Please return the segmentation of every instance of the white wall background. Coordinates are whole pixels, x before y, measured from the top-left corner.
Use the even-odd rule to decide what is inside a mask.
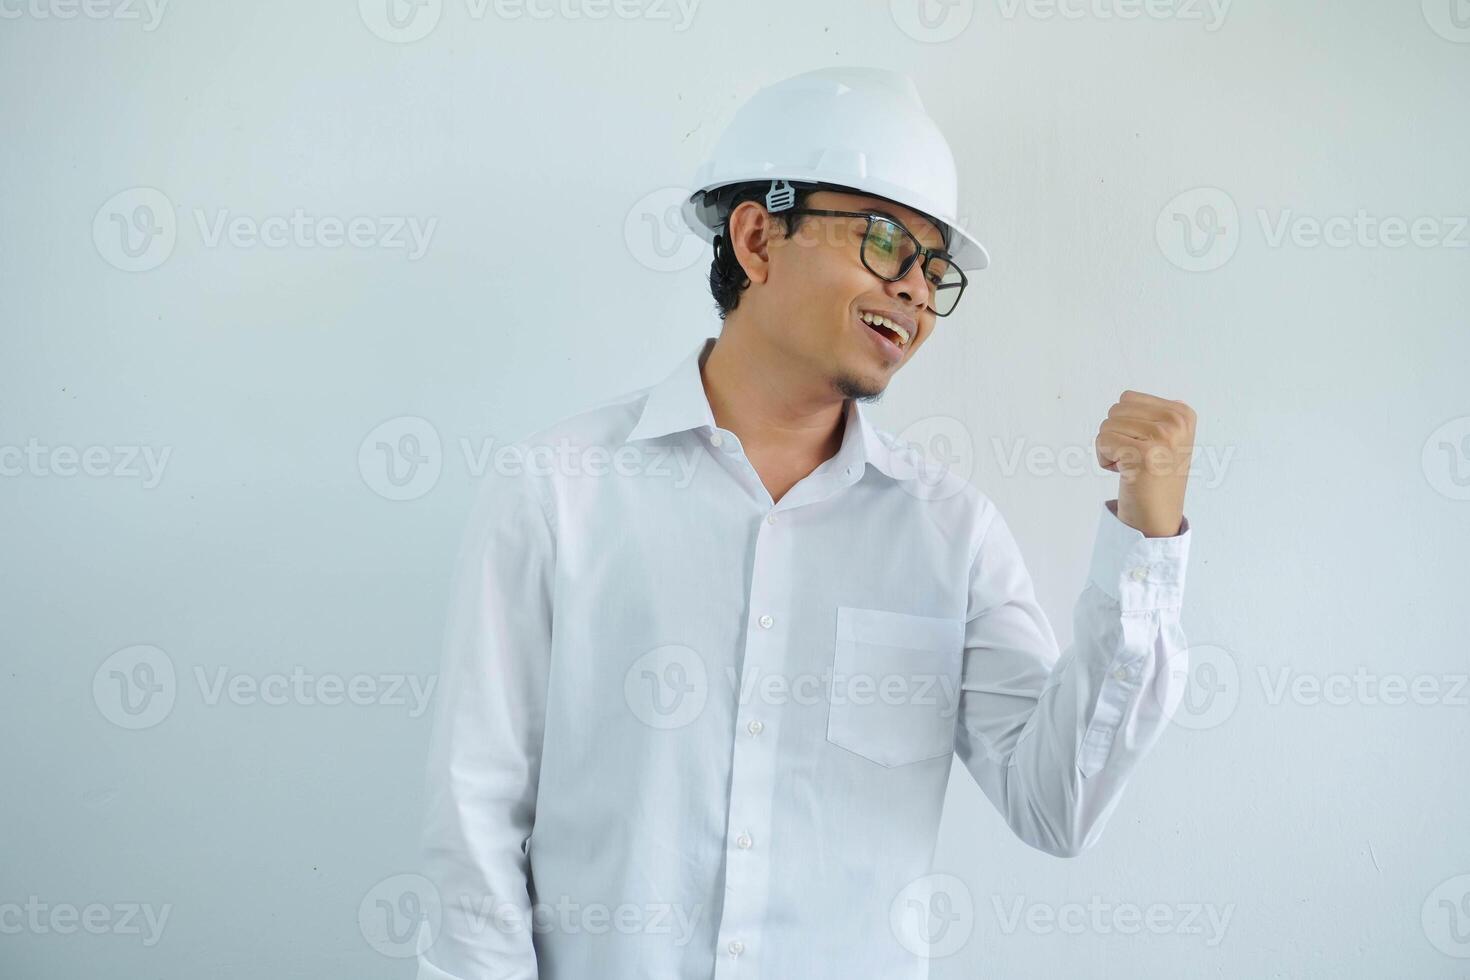
[[[429,712],[389,683],[433,681],[453,553],[471,495],[474,453],[662,375],[716,327],[697,243],[657,224],[735,106],[761,84],[815,66],[864,62],[911,72],[961,161],[963,205],[996,261],[874,412],[888,430],[959,423],[971,441],[963,464],[1008,515],[1063,640],[1109,476],[1067,469],[1125,386],[1185,399],[1199,410],[1202,460],[1187,505],[1196,531],[1184,622],[1197,656],[1195,699],[1140,773],[1097,849],[1063,862],[1020,845],[957,766],[935,866],[964,880],[974,902],[970,941],[933,968],[935,977],[1464,977],[1470,969],[1470,797],[1463,776],[1470,712],[1466,554],[1470,539],[1469,9],[1463,0],[1204,4],[1203,0],[962,0],[926,11],[885,2],[789,4],[626,0],[640,18],[592,17],[588,6],[433,0],[409,26],[432,31],[408,43],[386,39],[385,2],[122,5],[122,0],[0,0],[0,521],[0,778],[0,976],[12,977],[408,978],[413,966],[372,946],[358,919],[415,867]],[[426,419],[440,439],[439,476],[394,493],[372,445],[406,417]],[[303,232],[280,248],[211,234],[222,219],[260,229],[299,210],[314,220],[365,218],[369,244],[329,246],[331,228]],[[299,670],[306,679],[363,684],[364,704],[322,705],[291,689],[274,705],[246,686]],[[433,227],[422,256],[376,243],[398,216]],[[114,671],[144,682],[175,684],[130,715]],[[129,257],[116,221],[137,219]],[[1314,243],[1313,223],[1346,236]]]

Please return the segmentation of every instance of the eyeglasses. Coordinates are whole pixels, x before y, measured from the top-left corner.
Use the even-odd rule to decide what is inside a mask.
[[[942,248],[925,249],[918,239],[898,221],[876,213],[816,209],[794,208],[781,213],[820,216],[865,218],[866,222],[860,256],[864,266],[881,279],[891,282],[903,279],[916,261],[922,259],[931,295],[927,309],[938,316],[948,316],[955,308],[968,282],[967,278]]]

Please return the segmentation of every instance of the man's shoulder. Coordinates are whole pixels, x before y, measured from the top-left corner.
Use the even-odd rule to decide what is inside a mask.
[[[898,486],[915,498],[930,504],[943,504],[963,511],[984,512],[995,507],[990,498],[975,482],[978,459],[967,430],[958,435],[920,423],[908,426],[898,435],[868,420],[878,444],[872,450],[885,458],[887,471],[893,475]]]
[[[624,443],[636,424],[652,387],[648,385],[620,393],[561,417],[516,440],[512,445],[524,451],[535,450],[539,448],[608,446],[614,448]]]

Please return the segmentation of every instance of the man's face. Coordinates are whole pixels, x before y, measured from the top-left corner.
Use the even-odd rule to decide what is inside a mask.
[[[926,309],[933,296],[920,262],[915,261],[903,279],[888,283],[869,271],[862,262],[861,251],[866,222],[862,217],[802,216],[802,225],[788,238],[776,232],[770,243],[770,267],[761,302],[768,314],[760,318],[783,354],[826,375],[843,396],[868,400],[881,395],[894,373],[914,355],[933,330],[936,316]],[[927,247],[942,247],[942,233],[936,225],[918,213],[881,197],[823,190],[810,194],[804,207],[843,211],[878,212],[897,220]],[[906,341],[893,330],[865,323],[864,314],[879,314],[902,328],[908,335]]]

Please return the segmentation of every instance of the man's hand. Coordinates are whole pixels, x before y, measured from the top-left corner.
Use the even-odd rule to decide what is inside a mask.
[[[1117,517],[1148,537],[1167,537],[1179,534],[1197,417],[1186,403],[1126,389],[1101,425],[1094,445],[1100,465],[1121,475]]]

